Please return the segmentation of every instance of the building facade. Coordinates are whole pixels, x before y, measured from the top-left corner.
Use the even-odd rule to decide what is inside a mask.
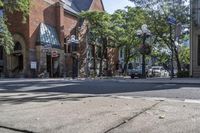
[[[191,32],[190,30],[191,35],[190,35],[191,37],[190,42],[191,56],[190,71],[190,75],[194,77],[200,77],[200,9],[199,11],[200,7],[200,1],[198,0],[191,0],[191,4],[190,2],[191,8],[191,13],[192,17],[191,26]]]
[[[38,0],[31,0],[30,13],[27,19],[27,23],[22,23],[22,17],[21,13],[17,12],[12,14],[10,13],[6,16],[8,16],[9,29],[13,36],[14,42],[15,44],[13,53],[9,55],[4,54],[2,48],[0,48],[0,63],[3,75],[7,77],[41,77],[45,76],[50,77],[54,77],[71,76],[76,77],[82,73],[84,75],[86,66],[84,64],[87,60],[87,49],[88,51],[86,36],[86,26],[84,25],[84,21],[80,20],[78,15],[82,11],[104,11],[103,4],[101,0]],[[113,56],[109,60],[115,60]]]

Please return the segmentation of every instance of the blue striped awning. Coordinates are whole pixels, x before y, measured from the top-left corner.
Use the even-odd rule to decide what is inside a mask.
[[[61,48],[60,41],[59,43],[58,35],[55,28],[49,25],[42,23],[41,22],[40,27],[39,36],[37,41],[39,44],[40,45],[41,45],[45,47],[60,48]]]

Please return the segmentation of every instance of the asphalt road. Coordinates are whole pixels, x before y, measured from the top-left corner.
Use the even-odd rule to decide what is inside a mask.
[[[44,81],[36,80],[9,80],[7,81],[0,81],[0,93],[41,93],[56,93],[75,94],[98,95],[110,95],[131,96],[154,97],[170,98],[183,99],[200,99],[200,84],[193,85],[191,84],[170,84],[148,83],[133,83],[124,81],[102,80],[47,80],[42,80]]]

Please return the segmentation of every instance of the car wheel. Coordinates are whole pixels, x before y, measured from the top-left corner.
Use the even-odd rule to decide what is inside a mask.
[[[133,75],[131,75],[131,77],[133,80],[135,76]]]

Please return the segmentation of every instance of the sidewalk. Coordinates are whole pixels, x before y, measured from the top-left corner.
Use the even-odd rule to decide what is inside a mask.
[[[131,79],[128,77],[114,77],[113,80],[123,82],[123,81],[125,82],[140,83],[157,83],[161,84],[159,83],[168,84],[200,84],[200,78],[172,78],[174,79],[166,78],[155,78],[139,79]]]
[[[113,96],[96,97],[93,95],[71,95],[54,93],[56,94],[38,93],[17,93],[15,94],[0,94],[0,132],[9,133],[25,132],[60,133],[139,133],[175,133],[179,132],[183,133],[194,132],[199,132],[200,128],[200,106],[196,103],[188,103],[181,101],[170,100],[168,99],[163,100],[147,98],[141,98]]]

